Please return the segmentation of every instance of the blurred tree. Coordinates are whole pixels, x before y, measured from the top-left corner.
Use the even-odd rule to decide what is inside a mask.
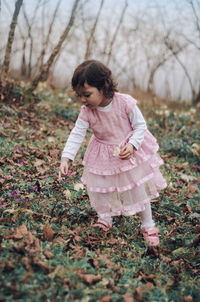
[[[70,30],[73,25],[77,9],[78,3],[79,5],[80,0],[75,0],[72,10],[71,15],[69,21],[60,37],[59,41],[55,47],[54,47],[53,51],[50,56],[46,63],[42,66],[40,72],[33,81],[31,86],[30,91],[32,91],[38,86],[39,82],[45,81],[47,80],[50,68],[52,65],[61,48],[63,43],[67,37]]]
[[[11,23],[9,32],[8,39],[6,47],[5,55],[3,64],[3,68],[2,69],[4,74],[7,74],[9,69],[11,53],[12,49],[12,46],[14,39],[15,30],[17,23],[18,16],[23,2],[23,0],[17,0],[15,4],[15,8]]]
[[[84,57],[86,61],[90,56],[91,54],[91,48],[94,38],[95,31],[97,26],[100,15],[104,2],[104,0],[101,0],[100,6],[98,11],[93,25],[90,31],[90,34],[88,40],[87,38],[86,46],[86,50],[85,55]]]
[[[54,11],[52,19],[49,26],[46,38],[43,43],[41,52],[37,60],[37,62],[36,71],[39,68],[41,70],[44,63],[44,59],[47,51],[47,49],[49,45],[51,35],[54,24],[57,16],[60,5],[62,0],[58,0],[56,7]]]

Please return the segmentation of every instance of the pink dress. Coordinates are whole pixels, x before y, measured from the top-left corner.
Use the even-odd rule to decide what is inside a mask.
[[[116,147],[125,145],[134,133],[134,130],[129,119],[129,115],[136,104],[136,100],[130,96],[125,94],[115,93],[112,104],[112,109],[107,112],[96,109],[90,109],[82,105],[79,118],[89,123],[90,127],[93,131],[93,133],[83,159],[84,171],[82,177],[82,182],[86,185],[92,206],[101,216],[132,215],[145,209],[145,204],[149,202],[152,198],[158,197],[158,190],[162,189],[166,187],[166,182],[159,170],[159,168],[163,161],[157,153],[159,147],[155,138],[147,129],[145,134],[143,142],[137,151],[136,149],[131,159],[123,160],[113,154]]]

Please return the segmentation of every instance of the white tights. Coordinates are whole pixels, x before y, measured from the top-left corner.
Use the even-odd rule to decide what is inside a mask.
[[[145,210],[141,212],[138,213],[140,217],[141,221],[141,228],[147,228],[155,226],[155,224],[152,218],[152,212],[150,202],[149,203],[145,205]]]
[[[152,213],[151,206],[150,202],[145,205],[145,210],[141,212],[138,213],[139,217],[140,215],[141,223],[141,228],[147,228],[155,226],[154,220],[152,218]],[[100,213],[98,216],[99,219],[98,220],[103,222],[103,221],[109,224],[112,224],[112,217],[108,215],[108,216],[103,215],[103,217],[102,218]]]

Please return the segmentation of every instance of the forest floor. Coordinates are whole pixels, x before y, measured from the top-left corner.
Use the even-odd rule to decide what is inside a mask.
[[[61,153],[70,130],[72,129],[78,113],[79,106],[67,90],[51,91],[44,85],[40,85],[35,98],[25,93],[19,86],[4,87],[1,99],[0,110],[0,140],[1,150],[0,169],[1,173],[0,180],[1,189],[0,196],[0,301],[65,301],[100,302],[123,301],[182,302],[200,301],[199,262],[199,225],[200,215],[198,186],[200,182],[198,156],[200,155],[199,138],[198,110],[188,105],[151,98],[147,100],[139,100],[139,106],[147,119],[149,128],[160,144],[160,154],[165,163],[161,168],[169,186],[152,203],[154,218],[160,229],[160,248],[149,248],[143,240],[139,232],[139,219],[137,215],[130,217],[116,217],[112,228],[108,233],[92,228],[91,224],[96,220],[96,215],[90,206],[87,193],[80,183],[82,168],[81,163],[89,133],[75,161],[71,167],[69,176],[58,182],[58,171]]]

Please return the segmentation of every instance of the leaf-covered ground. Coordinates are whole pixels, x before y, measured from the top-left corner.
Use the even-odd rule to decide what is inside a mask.
[[[90,226],[96,219],[96,213],[91,209],[86,192],[79,183],[82,170],[81,161],[85,147],[84,143],[75,162],[72,166],[68,177],[59,182],[57,178],[60,156],[63,146],[77,116],[79,105],[74,102],[66,91],[52,93],[42,86],[38,90],[39,97],[35,98],[23,93],[21,89],[11,85],[4,88],[1,98],[0,137],[1,152],[0,167],[1,174],[0,179],[1,190],[0,207],[0,301],[99,301],[103,302],[120,301],[131,302],[135,301],[182,302],[200,301],[199,262],[199,221],[200,217],[199,200],[199,173],[200,166],[198,160],[200,149],[199,144],[199,125],[197,121],[198,111],[191,107],[174,103],[139,103],[148,120],[149,127],[160,143],[160,153],[165,162],[162,171],[169,185],[152,204],[154,217],[160,229],[161,244],[159,248],[149,248],[144,242],[139,232],[139,220],[137,215],[133,217],[116,217],[111,231],[105,233]]]

